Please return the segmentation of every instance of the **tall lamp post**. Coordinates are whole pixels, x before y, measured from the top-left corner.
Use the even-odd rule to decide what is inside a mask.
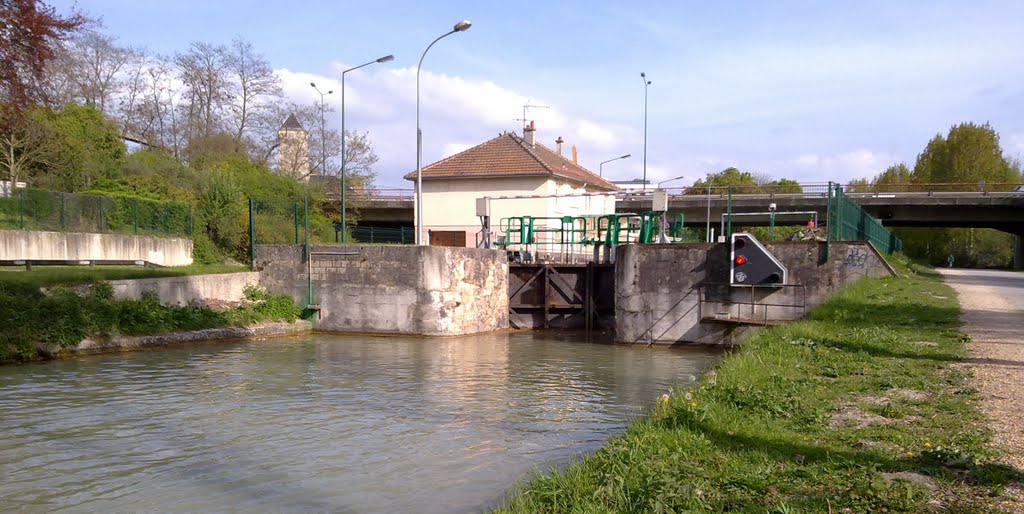
[[[452,30],[438,37],[429,44],[423,53],[417,67],[416,84],[416,114],[417,146],[416,159],[417,163],[416,176],[416,239],[417,245],[426,245],[423,236],[423,213],[421,160],[422,148],[422,133],[420,127],[420,72],[423,60],[430,48],[440,40],[448,36],[457,32],[462,32],[469,29],[472,25],[470,21],[464,20],[454,25]]]
[[[603,165],[610,162],[631,157],[631,154],[627,154],[617,157],[604,161],[599,164],[599,176],[603,177]]]
[[[677,180],[679,180],[685,178],[685,176],[679,176],[677,177],[671,178],[657,183],[657,188],[659,188],[660,189],[662,184]]]
[[[642,189],[645,190],[647,182],[646,177],[647,151],[647,128],[648,106],[648,87],[651,83],[651,81],[647,79],[645,73],[641,72],[641,77],[645,87],[644,93],[644,119],[643,164],[643,185]]]
[[[324,93],[318,88],[314,82],[309,83],[320,95],[321,132],[321,156],[320,173],[324,175],[325,171],[326,151],[324,113],[324,100],[327,95],[333,94],[333,90],[330,90]]]
[[[341,202],[340,208],[341,214],[341,242],[346,244],[347,240],[346,207],[346,194],[347,190],[346,181],[346,168],[347,162],[346,143],[345,120],[345,75],[350,72],[372,64],[389,62],[395,58],[391,54],[377,59],[342,71],[341,94]]]

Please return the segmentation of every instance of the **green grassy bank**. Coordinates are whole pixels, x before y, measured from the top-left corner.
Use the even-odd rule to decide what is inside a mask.
[[[967,370],[957,364],[965,355],[965,336],[959,331],[959,309],[953,291],[933,275],[921,270],[904,278],[869,279],[858,282],[812,311],[808,320],[758,332],[691,389],[676,391],[660,401],[648,417],[634,422],[624,435],[612,439],[603,449],[560,472],[535,477],[520,487],[500,511],[527,513],[566,512],[590,513],[613,512],[974,512],[997,511],[1011,504],[1003,496],[1006,486],[1022,484],[1022,476],[1011,468],[992,463],[993,453],[978,410],[976,392],[966,386]]]
[[[145,293],[140,300],[113,300],[111,285],[96,281],[96,276],[73,275],[67,283],[95,282],[84,290],[67,287],[58,278],[61,274],[45,273],[34,275],[35,271],[22,273],[10,272],[0,273],[0,352],[0,363],[18,362],[42,359],[52,355],[51,347],[59,349],[74,346],[87,337],[103,337],[121,335],[145,335],[220,327],[248,325],[265,321],[293,321],[302,313],[289,296],[272,294],[257,288],[246,289],[247,302],[225,310],[214,310],[206,307],[190,306],[181,307],[161,306],[155,293]],[[44,294],[40,289],[41,284],[52,287]],[[72,270],[77,273],[88,270]]]
[[[228,273],[249,271],[248,267],[218,264],[212,265],[196,265],[156,268],[148,268],[140,266],[36,266],[30,271],[22,267],[8,267],[0,268],[0,284],[22,284],[37,287],[47,287],[55,285],[66,285],[89,284],[107,280],[154,278],[172,277],[192,275]]]

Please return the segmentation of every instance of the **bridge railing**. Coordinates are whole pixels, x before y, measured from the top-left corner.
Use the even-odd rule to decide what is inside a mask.
[[[901,241],[885,227],[858,204],[847,197],[844,186],[837,184],[829,188],[833,191],[829,196],[826,225],[828,241],[856,241],[865,240],[870,242],[881,251],[890,254],[897,251],[901,251],[903,246]]]
[[[413,201],[415,196],[413,189],[397,188],[372,188],[370,189],[355,189],[349,190],[346,196],[347,200],[367,202],[379,201],[383,202],[388,201]],[[336,190],[329,190],[325,192],[326,198],[330,201],[336,201],[340,200],[340,192]]]

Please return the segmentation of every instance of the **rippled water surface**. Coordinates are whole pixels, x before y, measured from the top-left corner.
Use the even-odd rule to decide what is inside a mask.
[[[424,339],[318,336],[253,343],[217,344],[0,368],[0,509],[40,511],[197,511],[472,512],[497,505],[518,480],[599,447],[609,436],[621,432],[628,420],[644,413],[673,384],[688,382],[718,358],[710,351],[612,346],[521,333],[450,339]]]

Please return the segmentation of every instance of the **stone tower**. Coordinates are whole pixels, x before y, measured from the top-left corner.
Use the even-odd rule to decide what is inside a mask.
[[[308,133],[298,121],[293,112],[278,129],[278,168],[279,172],[303,181],[308,181],[310,170],[310,158],[308,142]]]

